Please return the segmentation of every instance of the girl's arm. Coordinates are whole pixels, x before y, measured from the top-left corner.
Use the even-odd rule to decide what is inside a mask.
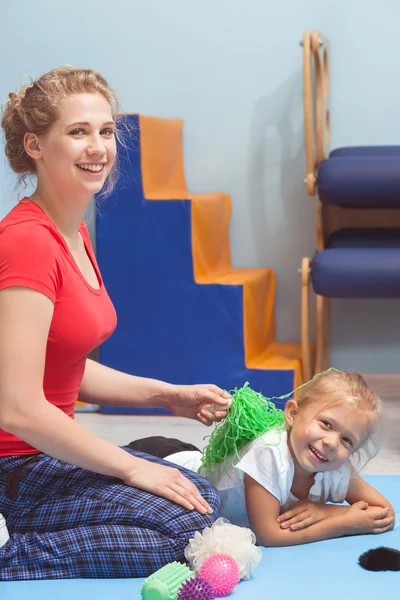
[[[66,462],[91,471],[123,480],[127,485],[149,491],[190,509],[194,508],[203,513],[210,509],[207,503],[200,495],[196,487],[176,469],[143,460],[92,434],[47,400],[43,390],[43,382],[47,341],[54,308],[52,301],[40,292],[25,288],[16,287],[0,290],[0,428],[16,436],[42,452]]]
[[[280,506],[278,501],[275,497],[252,478],[245,474],[245,494],[247,511],[251,528],[255,534],[259,545],[268,546],[284,546],[297,545],[350,535],[375,532],[379,533],[391,528],[393,519],[386,516],[388,509],[382,508],[368,508],[367,502],[358,502],[346,511],[338,511],[336,515],[330,516],[301,530],[282,529],[278,520]]]
[[[312,501],[308,499],[306,500],[299,501],[291,507],[291,508],[280,515],[277,520],[279,523],[281,528],[285,529],[289,528],[294,531],[306,528],[326,518],[342,514],[350,509],[348,505],[326,504]]]
[[[349,486],[346,497],[346,501],[351,505],[355,504],[356,502],[363,501],[367,502],[370,507],[380,507],[389,509],[388,516],[395,518],[394,509],[388,500],[381,494],[364,480],[357,472],[353,471],[350,480]],[[393,525],[394,527],[394,520]]]
[[[278,521],[282,528],[289,528],[293,530],[303,529],[317,522],[332,516],[342,515],[351,508],[347,505],[327,504],[315,503],[309,500],[305,500],[297,503],[287,511],[278,517]],[[353,471],[351,476],[346,498],[349,505],[362,501],[367,503],[370,508],[375,507],[388,508],[388,517],[395,517],[393,508],[390,504],[380,493],[362,479],[359,474]]]
[[[280,507],[279,501],[275,497],[247,474],[245,476],[245,494],[247,511],[251,528],[256,536],[258,545],[270,547],[273,546],[283,546],[298,545],[316,541],[338,537],[346,535],[346,529],[344,524],[340,518],[333,517],[329,519],[325,519],[305,529],[297,531],[292,531],[289,529],[282,529],[277,520],[279,515]]]

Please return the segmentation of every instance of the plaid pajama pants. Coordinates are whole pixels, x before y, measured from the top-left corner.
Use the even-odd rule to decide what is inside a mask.
[[[184,561],[184,549],[195,532],[211,525],[218,516],[219,496],[212,484],[193,472],[178,467],[196,486],[215,511],[212,515],[202,515],[195,511],[189,511],[165,499],[126,485],[118,479],[100,475],[57,460],[44,454],[32,457],[14,456],[0,458],[0,511],[6,518],[11,539],[0,549],[0,580],[54,579],[69,578],[114,578],[147,576],[172,560]],[[170,465],[162,460],[124,447],[129,453],[156,463]]]

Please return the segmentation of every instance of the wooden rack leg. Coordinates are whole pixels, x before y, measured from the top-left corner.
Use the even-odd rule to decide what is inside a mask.
[[[309,319],[310,311],[309,301],[310,275],[310,259],[305,256],[302,260],[300,272],[301,278],[301,345],[302,365],[303,381],[308,381],[312,376],[310,337]]]
[[[329,368],[330,362],[329,354],[330,344],[330,307],[331,299],[318,295],[316,295],[316,350],[315,373],[319,373]]]

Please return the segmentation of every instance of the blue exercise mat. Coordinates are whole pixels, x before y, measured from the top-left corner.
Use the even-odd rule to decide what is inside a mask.
[[[285,548],[273,548],[263,549],[263,558],[251,581],[240,583],[228,598],[234,600],[297,600],[321,598],[321,600],[396,600],[400,599],[400,573],[388,572],[375,573],[366,571],[358,566],[358,556],[368,549],[383,545],[400,549],[400,524],[393,531],[380,535],[356,536]],[[1,583],[0,600],[46,600],[52,598],[59,600],[140,600],[140,589],[144,579],[122,579],[102,580],[68,580]],[[400,513],[400,476],[378,476],[365,476],[365,479],[380,491],[392,502],[397,514]]]

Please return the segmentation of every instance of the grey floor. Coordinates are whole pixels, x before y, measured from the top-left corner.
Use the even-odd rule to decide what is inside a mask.
[[[196,421],[170,416],[103,415],[98,413],[78,413],[76,417],[77,421],[93,433],[118,445],[128,444],[132,440],[152,435],[163,435],[167,437],[173,437],[190,442],[202,448],[207,441],[203,439],[212,431]],[[394,375],[370,375],[365,377],[372,386],[382,398],[384,403],[383,424],[381,451],[367,466],[363,472],[373,474],[400,474],[400,376]]]

